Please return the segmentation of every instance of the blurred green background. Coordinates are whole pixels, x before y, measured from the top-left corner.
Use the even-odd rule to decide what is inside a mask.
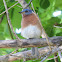
[[[58,36],[62,36],[62,28],[54,27],[54,25],[57,26],[62,27],[62,0],[33,0],[32,2],[35,10],[36,12],[36,14],[37,12],[41,20],[41,22],[45,30],[49,37]],[[0,16],[0,40],[7,40],[16,39],[13,35],[12,31],[10,34],[11,29],[8,27],[8,25],[6,15],[6,13],[5,13],[1,15]],[[22,15],[17,12],[19,12],[23,9],[17,6],[22,6],[18,3],[18,4],[14,6],[14,7],[9,10],[9,14],[13,28],[16,33],[17,33],[16,30],[16,29],[20,29],[21,27],[21,23]],[[0,48],[0,55],[3,55],[8,54],[15,50],[14,48],[13,50],[13,48],[9,50],[10,49],[4,48]],[[17,3],[17,1],[13,0],[5,0],[8,8],[10,7],[16,3]],[[0,15],[4,10],[5,12],[4,3],[3,5],[3,0],[0,0]],[[25,62],[40,62],[40,60],[36,60],[34,61],[30,60]],[[47,60],[47,59],[43,62],[54,62],[53,58],[52,60]],[[16,34],[18,35],[20,39],[24,39],[23,38],[20,34]],[[23,47],[21,50],[21,48],[17,51],[19,52],[23,50],[25,49]],[[18,61],[23,62],[23,60],[22,60],[19,60],[15,61],[12,62],[16,62],[20,62]],[[29,3],[30,0],[24,0],[28,3]],[[52,58],[55,56],[53,55],[48,58]],[[31,10],[32,8],[30,4]],[[60,60],[58,57],[59,61],[60,62]],[[28,49],[30,49],[29,47]]]

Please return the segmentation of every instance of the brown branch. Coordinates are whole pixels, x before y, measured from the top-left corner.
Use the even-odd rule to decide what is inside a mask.
[[[0,48],[22,48],[35,47],[43,47],[48,46],[48,45],[45,38],[40,38],[42,39],[26,39],[14,40],[0,40]],[[52,46],[57,46],[55,45],[59,46],[62,45],[62,36],[58,36],[56,37],[51,37],[50,36],[49,41],[51,45]]]
[[[9,61],[19,60],[25,58],[28,60],[35,59],[36,57],[31,55],[31,50],[27,50],[29,51],[20,52],[10,55],[12,56],[7,56],[9,57],[8,60]],[[43,55],[48,52],[49,50],[48,46],[47,49],[45,46],[44,48],[40,48],[39,51],[40,55]],[[0,56],[0,60],[3,60],[1,61],[5,60],[2,58],[4,58],[8,55],[3,55],[5,56]],[[43,53],[44,51],[44,54]]]
[[[5,61],[2,61],[8,58],[8,61],[14,61],[14,60],[19,60],[24,58],[26,58],[26,60],[33,60],[33,59],[36,59],[36,56],[33,56],[31,55],[31,50],[25,51],[24,52],[18,52],[19,53],[11,54],[11,55],[4,55],[4,56],[0,56],[0,61],[6,62]],[[49,57],[51,55],[62,49],[62,47],[54,48],[54,47],[51,47],[53,49],[52,52],[49,52],[49,47],[40,48],[38,49],[39,50],[39,59],[40,59],[46,56]],[[48,56],[47,55],[48,54]],[[6,58],[6,57],[8,57]],[[5,59],[4,59],[5,58]]]
[[[7,17],[8,22],[13,33],[16,38],[19,39],[19,38],[14,31],[12,26],[11,21],[9,17],[9,15],[7,7],[5,0],[3,0],[6,11]]]

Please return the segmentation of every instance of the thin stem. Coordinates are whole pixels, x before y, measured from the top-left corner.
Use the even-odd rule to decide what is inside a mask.
[[[29,5],[28,3],[24,9],[28,7],[32,1],[33,0],[30,0]]]
[[[13,7],[18,4],[18,2],[16,3],[12,6],[9,8],[8,9],[8,10],[12,8]],[[6,10],[0,14],[1,15],[5,13],[6,11]]]
[[[7,7],[5,0],[3,0],[6,11],[7,17],[8,22],[13,33],[16,38],[19,39],[19,38],[14,31],[12,26],[11,21],[9,17],[9,15]]]
[[[46,38],[47,42],[49,46],[50,51],[52,51],[49,40],[48,41],[48,37],[42,25],[42,23],[41,26],[44,33],[45,37],[42,38]],[[32,7],[34,11],[34,12],[37,17],[40,23],[41,23],[40,20],[41,21],[39,17],[38,16],[35,11],[32,3],[31,2],[32,6]]]
[[[7,21],[9,32],[12,39],[13,40],[14,40],[10,27],[8,21]]]

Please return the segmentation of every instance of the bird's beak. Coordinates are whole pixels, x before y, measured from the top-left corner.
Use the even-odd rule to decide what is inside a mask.
[[[26,13],[22,11],[18,13],[25,14],[23,13]]]

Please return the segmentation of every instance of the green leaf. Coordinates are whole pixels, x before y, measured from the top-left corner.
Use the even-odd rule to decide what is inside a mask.
[[[62,0],[58,1],[60,0],[56,0],[55,4],[55,8],[58,9],[62,10]]]
[[[40,0],[40,7],[44,9],[48,8],[50,4],[49,0]]]

